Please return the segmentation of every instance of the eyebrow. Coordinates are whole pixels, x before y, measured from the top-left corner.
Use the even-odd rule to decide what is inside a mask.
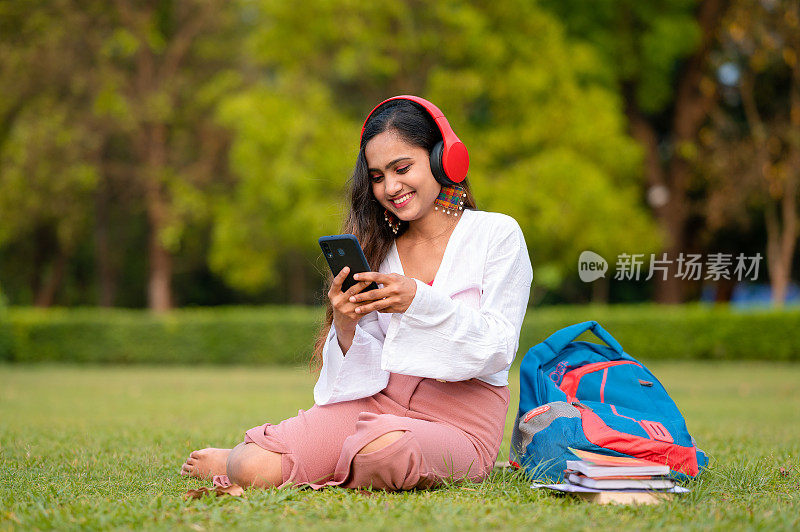
[[[387,170],[394,165],[399,162],[407,159],[411,159],[413,158],[408,156],[404,156],[396,159],[390,162],[385,166],[385,170]],[[378,170],[380,169],[374,168],[369,168],[368,171],[373,171]]]

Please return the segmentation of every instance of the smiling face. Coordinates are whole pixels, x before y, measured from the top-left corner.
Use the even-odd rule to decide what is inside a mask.
[[[380,204],[396,215],[400,219],[406,221],[417,220],[433,213],[434,202],[441,190],[441,186],[432,175],[428,153],[424,148],[408,143],[394,130],[390,129],[374,136],[365,146],[365,153],[373,194]]]

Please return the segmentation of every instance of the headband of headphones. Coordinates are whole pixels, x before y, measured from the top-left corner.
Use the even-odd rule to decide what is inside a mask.
[[[431,153],[431,167],[434,177],[442,184],[460,183],[466,178],[469,162],[469,157],[466,148],[454,132],[440,109],[428,100],[412,95],[400,95],[385,100],[379,104],[370,112],[365,121],[361,134],[362,140],[367,123],[374,112],[384,104],[390,101],[404,99],[418,104],[424,108],[434,120],[443,138],[433,149]]]

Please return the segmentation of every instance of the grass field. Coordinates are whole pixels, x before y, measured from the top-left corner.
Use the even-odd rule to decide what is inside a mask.
[[[310,406],[313,378],[302,368],[188,368],[37,366],[0,366],[0,529],[157,528],[205,529],[227,527],[238,528],[388,530],[415,528],[438,530],[512,528],[574,530],[633,529],[795,529],[800,527],[800,365],[741,363],[660,363],[649,365],[673,395],[699,445],[711,455],[713,467],[693,487],[692,493],[656,507],[609,507],[592,505],[530,489],[521,477],[499,471],[487,482],[416,492],[392,493],[331,490],[250,490],[241,498],[223,498],[184,502],[181,495],[189,488],[210,484],[178,476],[179,466],[191,450],[207,446],[232,446],[241,441],[243,430],[267,421],[276,422]],[[510,421],[500,455],[507,458]],[[517,376],[512,373],[512,389],[515,396]]]

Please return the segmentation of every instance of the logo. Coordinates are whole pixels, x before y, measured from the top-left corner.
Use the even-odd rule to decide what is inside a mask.
[[[594,281],[599,278],[604,277],[608,269],[608,263],[603,257],[591,251],[586,250],[581,253],[578,260],[578,270],[581,281],[588,283]]]
[[[549,377],[554,383],[559,385],[561,378],[565,375],[568,364],[566,361],[560,361],[554,369],[549,375]]]

